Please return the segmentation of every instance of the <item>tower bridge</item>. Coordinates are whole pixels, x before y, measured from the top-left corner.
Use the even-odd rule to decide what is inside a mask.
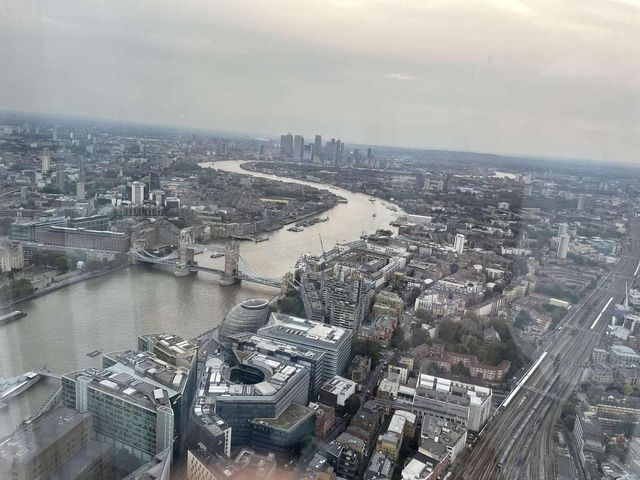
[[[134,254],[136,261],[140,263],[163,265],[173,267],[175,276],[184,276],[198,272],[208,272],[219,276],[219,284],[224,285],[232,285],[243,280],[250,282],[281,288],[283,284],[283,279],[265,276],[258,273],[240,256],[239,243],[235,241],[228,242],[225,247],[214,245],[201,244],[194,241],[192,230],[188,228],[181,231],[179,247],[177,251],[165,256],[158,256],[144,249],[136,250]],[[213,268],[199,265],[194,259],[196,252],[206,252],[224,255],[224,269]]]

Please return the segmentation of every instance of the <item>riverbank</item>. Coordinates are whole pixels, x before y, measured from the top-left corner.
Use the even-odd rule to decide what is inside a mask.
[[[285,179],[296,182],[308,182],[307,179],[273,173],[269,173],[256,169],[248,168],[252,165],[255,165],[260,162],[253,160],[242,161],[240,165],[241,169],[251,173],[258,173],[266,175],[272,175],[278,178]],[[330,189],[341,189],[354,194],[360,194],[365,195],[365,192],[360,191],[340,185],[336,185],[329,182],[322,182],[312,181],[318,185],[316,188],[321,188],[322,185]],[[373,193],[371,197],[387,202],[388,204],[397,208],[398,212],[406,213],[399,205],[384,197],[379,196]],[[291,165],[296,166],[301,164],[291,163]],[[345,197],[339,197],[343,199]]]
[[[77,283],[107,275],[128,267],[132,264],[127,263],[110,269],[97,272],[89,272],[72,277],[40,289],[27,296],[19,298],[7,303],[0,304],[0,310],[6,309],[26,301],[31,300],[50,293]]]

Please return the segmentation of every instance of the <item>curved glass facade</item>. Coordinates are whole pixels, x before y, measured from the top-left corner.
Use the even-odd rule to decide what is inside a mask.
[[[269,314],[269,304],[268,300],[255,298],[246,300],[234,306],[226,315],[220,327],[220,339],[225,340],[231,335],[244,332],[255,332],[267,322]]]

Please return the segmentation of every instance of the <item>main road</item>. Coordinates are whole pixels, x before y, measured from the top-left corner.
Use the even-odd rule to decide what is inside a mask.
[[[527,381],[506,399],[482,432],[469,454],[453,472],[453,479],[475,480],[506,479],[529,479],[554,478],[552,439],[552,433],[564,403],[576,386],[594,348],[605,331],[614,305],[624,300],[626,282],[631,282],[640,270],[640,224],[634,214],[629,212],[629,237],[624,240],[622,254],[617,264],[599,283],[589,296],[573,307],[570,314],[563,320],[538,360]]]

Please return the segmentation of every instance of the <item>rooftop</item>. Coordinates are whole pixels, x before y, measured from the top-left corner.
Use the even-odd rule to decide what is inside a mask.
[[[255,352],[242,360],[238,367],[231,367],[218,357],[211,358],[206,362],[205,373],[207,377],[206,386],[206,391],[199,392],[199,396],[234,396],[238,397],[247,396],[273,396],[295,377],[305,371],[303,367],[257,352]],[[257,383],[245,383],[233,377],[234,370],[242,373],[243,369],[248,369],[249,374],[259,379]]]
[[[146,378],[154,380],[163,386],[176,391],[182,391],[187,383],[189,372],[188,368],[180,367],[176,367],[160,359],[151,352],[143,352],[128,350],[118,352],[114,352],[104,355],[104,358],[121,364],[134,370],[136,374],[140,375]]]
[[[252,423],[264,425],[275,429],[284,430],[290,430],[311,416],[315,414],[314,410],[299,404],[292,403],[276,418],[253,418]]]
[[[355,389],[357,384],[353,381],[340,376],[336,375],[322,386],[322,390],[329,392],[332,394],[337,395],[348,392],[350,390]]]
[[[75,381],[82,379],[88,381],[91,388],[108,394],[151,410],[155,410],[160,406],[170,407],[170,399],[177,395],[177,391],[162,384],[152,378],[140,375],[131,367],[119,363],[104,369],[87,369],[65,374],[62,378],[69,378]]]
[[[59,407],[49,413],[42,415],[13,434],[0,442],[0,461],[16,462],[22,464],[27,463],[36,456],[47,449],[61,437],[91,416],[89,413],[80,413],[66,407]]]
[[[615,354],[616,355],[622,355],[627,356],[636,357],[640,360],[640,356],[636,351],[629,347],[624,345],[614,345],[610,347],[611,352]]]
[[[259,333],[273,329],[276,329],[281,332],[291,335],[303,337],[321,343],[336,344],[347,337],[347,333],[345,329],[314,321],[279,313],[271,313],[270,319],[267,325],[260,329]]]
[[[285,342],[273,339],[256,334],[248,333],[241,333],[234,335],[230,335],[229,338],[233,343],[240,344],[240,343],[251,344],[254,346],[255,350],[261,353],[268,353],[272,354],[277,352],[281,352],[291,356],[296,356],[312,360],[318,359],[325,354],[293,345],[288,344]]]

